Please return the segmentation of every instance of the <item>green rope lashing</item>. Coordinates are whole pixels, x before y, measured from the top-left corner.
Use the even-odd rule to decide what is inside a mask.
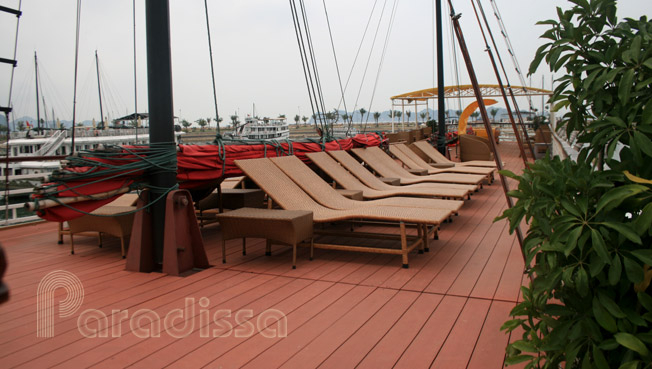
[[[95,197],[84,194],[79,189],[90,185],[94,185],[109,180],[113,180],[128,176],[141,171],[148,171],[153,174],[164,172],[177,172],[176,156],[175,143],[156,143],[133,148],[106,145],[106,150],[94,151],[80,151],[75,155],[66,158],[68,168],[81,167],[89,167],[90,169],[84,172],[64,171],[59,170],[54,172],[49,176],[48,181],[53,183],[40,185],[36,192],[43,196],[34,199],[34,207],[38,212],[40,200],[49,199],[59,204],[81,213],[87,213],[70,205],[61,203],[58,195],[64,192],[70,192],[79,196],[87,196],[89,200],[102,200]],[[130,185],[125,184],[132,178],[125,178],[125,183],[121,188],[135,189],[148,188],[158,190],[163,194],[151,203],[158,201],[170,192],[178,188],[178,183],[168,188],[160,188],[147,184],[140,177],[140,181],[136,180]],[[100,161],[109,159],[119,164],[107,163]],[[74,185],[70,184],[75,182],[82,182]]]

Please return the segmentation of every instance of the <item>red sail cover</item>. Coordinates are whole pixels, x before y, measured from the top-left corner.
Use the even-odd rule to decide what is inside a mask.
[[[181,189],[202,189],[214,186],[220,179],[244,175],[234,163],[235,160],[255,158],[294,155],[309,164],[306,153],[323,151],[344,150],[360,147],[378,146],[386,139],[375,133],[368,133],[324,143],[318,142],[284,142],[230,145],[179,145],[177,156],[177,180]],[[71,197],[100,194],[124,188],[142,180],[143,171],[126,171],[100,181],[95,177],[89,179],[86,183],[78,181],[57,184],[57,190],[64,190],[57,195],[60,197]],[[60,222],[74,219],[92,211],[114,200],[117,196],[108,199],[84,201],[37,210],[38,216],[46,220]],[[140,159],[129,153],[125,152],[123,156],[119,156],[114,159],[95,159],[99,166],[66,168],[65,170],[77,172],[101,172],[103,164],[117,165],[131,163]],[[34,194],[35,199],[43,197]]]

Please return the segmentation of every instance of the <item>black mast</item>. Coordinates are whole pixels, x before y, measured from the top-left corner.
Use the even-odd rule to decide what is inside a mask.
[[[437,72],[438,90],[437,94],[438,98],[438,149],[442,154],[446,155],[445,148],[446,150],[446,129],[445,122],[444,75],[443,48],[442,16],[441,5],[441,0],[436,0],[436,11],[437,55]]]
[[[134,111],[136,122],[136,143],[138,143],[138,130],[139,126],[138,115],[138,109],[137,86],[137,70],[136,47],[136,15],[135,0],[133,0],[132,3],[133,30],[133,44],[134,66]]]
[[[37,132],[39,132],[41,127],[40,126],[40,116],[39,95],[39,91],[38,72],[38,68],[37,55],[36,50],[34,54],[35,68],[35,76],[36,90],[36,100],[37,120]]]
[[[146,0],[147,63],[148,71],[148,79],[149,135],[151,145],[165,146],[170,150],[175,151],[173,116],[172,73],[171,66],[170,43],[169,0]],[[152,208],[152,237],[154,249],[154,265],[162,264],[166,201],[157,201]],[[176,184],[176,170],[166,171],[155,169],[148,175],[151,186],[150,200],[158,197]]]
[[[98,91],[99,100],[100,114],[100,119],[102,123],[102,128],[104,128],[104,119],[102,103],[101,87],[100,83],[99,66],[98,59],[97,50],[95,50],[96,68],[97,73]]]

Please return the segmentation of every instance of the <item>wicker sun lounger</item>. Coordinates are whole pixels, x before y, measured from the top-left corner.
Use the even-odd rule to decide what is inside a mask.
[[[334,209],[354,209],[364,206],[393,206],[413,208],[436,209],[441,209],[450,210],[457,213],[463,204],[463,201],[432,199],[423,199],[404,197],[395,197],[365,201],[360,201],[352,200],[343,196],[321,178],[305,164],[295,156],[269,158],[277,166],[301,188],[318,202],[327,207]]]
[[[441,173],[443,168],[436,168],[429,164],[420,157],[405,144],[395,144],[389,146],[390,152],[407,166],[412,169],[426,169],[429,174]],[[493,181],[494,168],[480,167],[462,166],[458,167],[453,164],[445,164],[446,166],[453,165],[449,167],[445,168],[445,172],[484,175],[490,183]]]
[[[419,176],[412,174],[403,168],[378,147],[369,147],[364,149],[352,149],[353,152],[376,172],[385,177],[395,177],[400,178],[401,184],[409,184],[429,182],[438,183],[445,183],[453,188],[458,184],[475,185],[476,187],[480,186],[486,177],[479,175],[448,173],[440,173],[431,175]]]
[[[373,234],[362,232],[350,232],[344,233],[350,237],[358,237],[369,238],[374,236],[384,239],[400,239],[401,249],[320,243],[315,241],[314,247],[318,248],[377,253],[397,254],[402,256],[403,267],[408,268],[408,253],[417,247],[427,250],[428,237],[430,233],[435,233],[440,223],[449,218],[451,211],[440,209],[427,209],[374,206],[345,210],[336,210],[325,207],[316,202],[278,168],[265,158],[260,159],[236,160],[235,164],[266,193],[276,203],[286,210],[307,210],[313,212],[313,222],[327,224],[340,221],[369,220],[390,222],[398,224],[400,228],[400,234]],[[418,236],[408,236],[406,232],[406,223],[416,224],[418,229]],[[426,230],[428,225],[432,226],[430,231]],[[315,233],[324,233],[323,229]],[[413,241],[408,245],[408,241]]]
[[[411,150],[412,149],[423,158],[425,156],[426,160],[429,160],[435,163],[448,163],[453,164],[456,166],[466,166],[485,167],[496,168],[496,164],[495,161],[474,160],[475,161],[457,162],[451,161],[433,147],[426,141],[419,141],[410,145]]]
[[[377,179],[383,189],[379,190],[371,187],[362,182],[345,168],[326,152],[307,153],[308,158],[338,184],[346,189],[362,191],[362,194],[365,199],[377,199],[398,196],[423,197],[428,198],[438,197],[465,199],[470,191],[457,189],[413,188],[407,188],[410,186],[392,186],[384,183],[371,175],[371,173],[367,172],[372,178],[372,182]],[[363,166],[359,168],[366,171]]]
[[[396,190],[421,191],[425,191],[436,196],[440,195],[445,198],[449,197],[454,198],[464,198],[457,195],[443,195],[443,193],[448,193],[453,192],[458,194],[463,192],[469,199],[471,192],[475,190],[478,186],[468,185],[453,185],[441,183],[418,183],[407,185],[396,186],[388,184],[379,179],[347,152],[343,150],[328,151],[329,154],[351,173],[355,176],[363,183],[371,188],[378,190],[386,190],[391,191]]]

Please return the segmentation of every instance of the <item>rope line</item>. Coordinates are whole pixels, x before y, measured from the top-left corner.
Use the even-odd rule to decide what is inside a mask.
[[[89,214],[71,205],[62,203],[60,194],[66,192],[85,197],[89,200],[100,200],[102,199],[80,192],[81,188],[116,179],[125,178],[122,184],[118,189],[140,190],[146,188],[157,190],[163,194],[156,199],[152,203],[160,200],[171,191],[178,188],[178,184],[164,188],[145,183],[143,178],[137,179],[129,185],[129,178],[135,173],[148,171],[152,174],[163,172],[177,171],[176,160],[176,151],[169,149],[170,143],[153,143],[149,145],[136,147],[107,146],[102,150],[88,151],[84,150],[66,158],[66,165],[63,170],[54,171],[47,182],[37,187],[34,192],[40,196],[33,199],[34,210],[39,210],[39,201],[50,200],[80,213]],[[78,172],[64,169],[81,168],[89,168],[83,172]]]
[[[343,86],[342,85],[342,81],[340,73],[339,65],[336,54],[330,23],[330,21],[327,10],[325,0],[322,0],[328,28],[332,50],[336,68],[337,74],[342,100],[344,106],[345,114],[348,115],[348,109],[347,109]],[[346,133],[348,135],[349,131],[351,127],[351,123],[349,123]],[[350,121],[352,123],[352,116]]]
[[[216,89],[215,82],[214,65],[212,48],[210,28],[208,11],[207,0],[204,0],[207,32],[208,40],[209,54],[211,70],[211,77],[213,92],[213,96],[215,112],[216,116],[217,134],[220,135],[219,118]]]
[[[389,40],[393,26],[398,5],[399,0],[395,0],[390,15],[389,23],[385,40],[378,69],[375,80],[369,107],[370,112],[371,111],[378,83],[384,62],[386,54],[388,48]],[[363,129],[363,133],[366,133],[366,131],[369,119],[369,114],[367,114],[367,118]],[[374,39],[375,42],[375,36]]]

